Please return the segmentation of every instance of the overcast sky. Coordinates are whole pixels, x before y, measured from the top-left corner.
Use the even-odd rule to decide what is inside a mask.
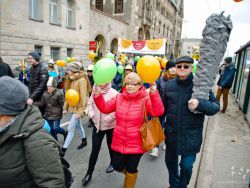
[[[202,38],[202,31],[205,25],[206,19],[213,13],[219,13],[224,10],[225,11],[224,16],[230,14],[233,22],[233,29],[231,33],[227,51],[225,55],[233,55],[235,51],[239,49],[239,48],[250,40],[250,0],[244,0],[241,2],[237,3],[232,0],[184,0],[184,17],[182,34],[182,38]]]

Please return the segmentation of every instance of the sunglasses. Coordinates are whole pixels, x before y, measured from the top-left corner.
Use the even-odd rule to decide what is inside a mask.
[[[184,67],[182,68],[187,69],[191,67],[188,65],[176,65],[177,70],[178,69],[182,69],[180,68]]]
[[[139,83],[134,84],[130,83],[125,83],[126,86],[131,85],[131,86],[135,86],[139,84]]]

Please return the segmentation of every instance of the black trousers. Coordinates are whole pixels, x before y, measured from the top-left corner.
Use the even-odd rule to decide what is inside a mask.
[[[137,169],[139,164],[139,162],[143,154],[124,154],[114,151],[113,152],[113,166],[116,171],[120,172],[124,170],[125,170],[130,173],[137,173]]]
[[[112,139],[113,135],[113,129],[111,129],[103,131],[99,130],[97,134],[97,128],[95,126],[93,127],[92,138],[92,150],[90,155],[88,171],[87,172],[88,174],[92,174],[94,170],[98,157],[101,147],[104,136],[106,135],[106,138],[109,151],[111,162],[110,160],[110,164],[112,164],[113,158],[113,154],[111,148]]]

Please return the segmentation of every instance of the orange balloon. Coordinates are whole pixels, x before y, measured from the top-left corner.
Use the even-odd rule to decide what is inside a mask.
[[[146,56],[141,57],[136,66],[137,72],[141,78],[143,82],[149,83],[153,83],[159,78],[161,70],[160,64],[158,60],[154,57],[149,55],[144,55]]]
[[[69,89],[69,91],[68,89],[65,95],[65,99],[71,107],[72,105],[73,107],[78,105],[79,101],[79,95],[77,91],[73,89]]]
[[[61,67],[65,67],[66,66],[66,62],[62,60],[57,60],[56,62],[57,66]]]
[[[96,55],[93,51],[90,51],[88,55],[90,60],[95,60],[93,59],[97,56]]]
[[[165,70],[167,62],[167,61],[164,57],[161,61],[161,65]]]

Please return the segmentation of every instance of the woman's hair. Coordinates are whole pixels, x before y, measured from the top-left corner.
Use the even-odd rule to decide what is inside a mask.
[[[126,84],[127,83],[130,83],[135,81],[136,83],[140,83],[141,85],[142,82],[140,77],[137,73],[133,72],[130,73],[126,76],[124,80]]]

